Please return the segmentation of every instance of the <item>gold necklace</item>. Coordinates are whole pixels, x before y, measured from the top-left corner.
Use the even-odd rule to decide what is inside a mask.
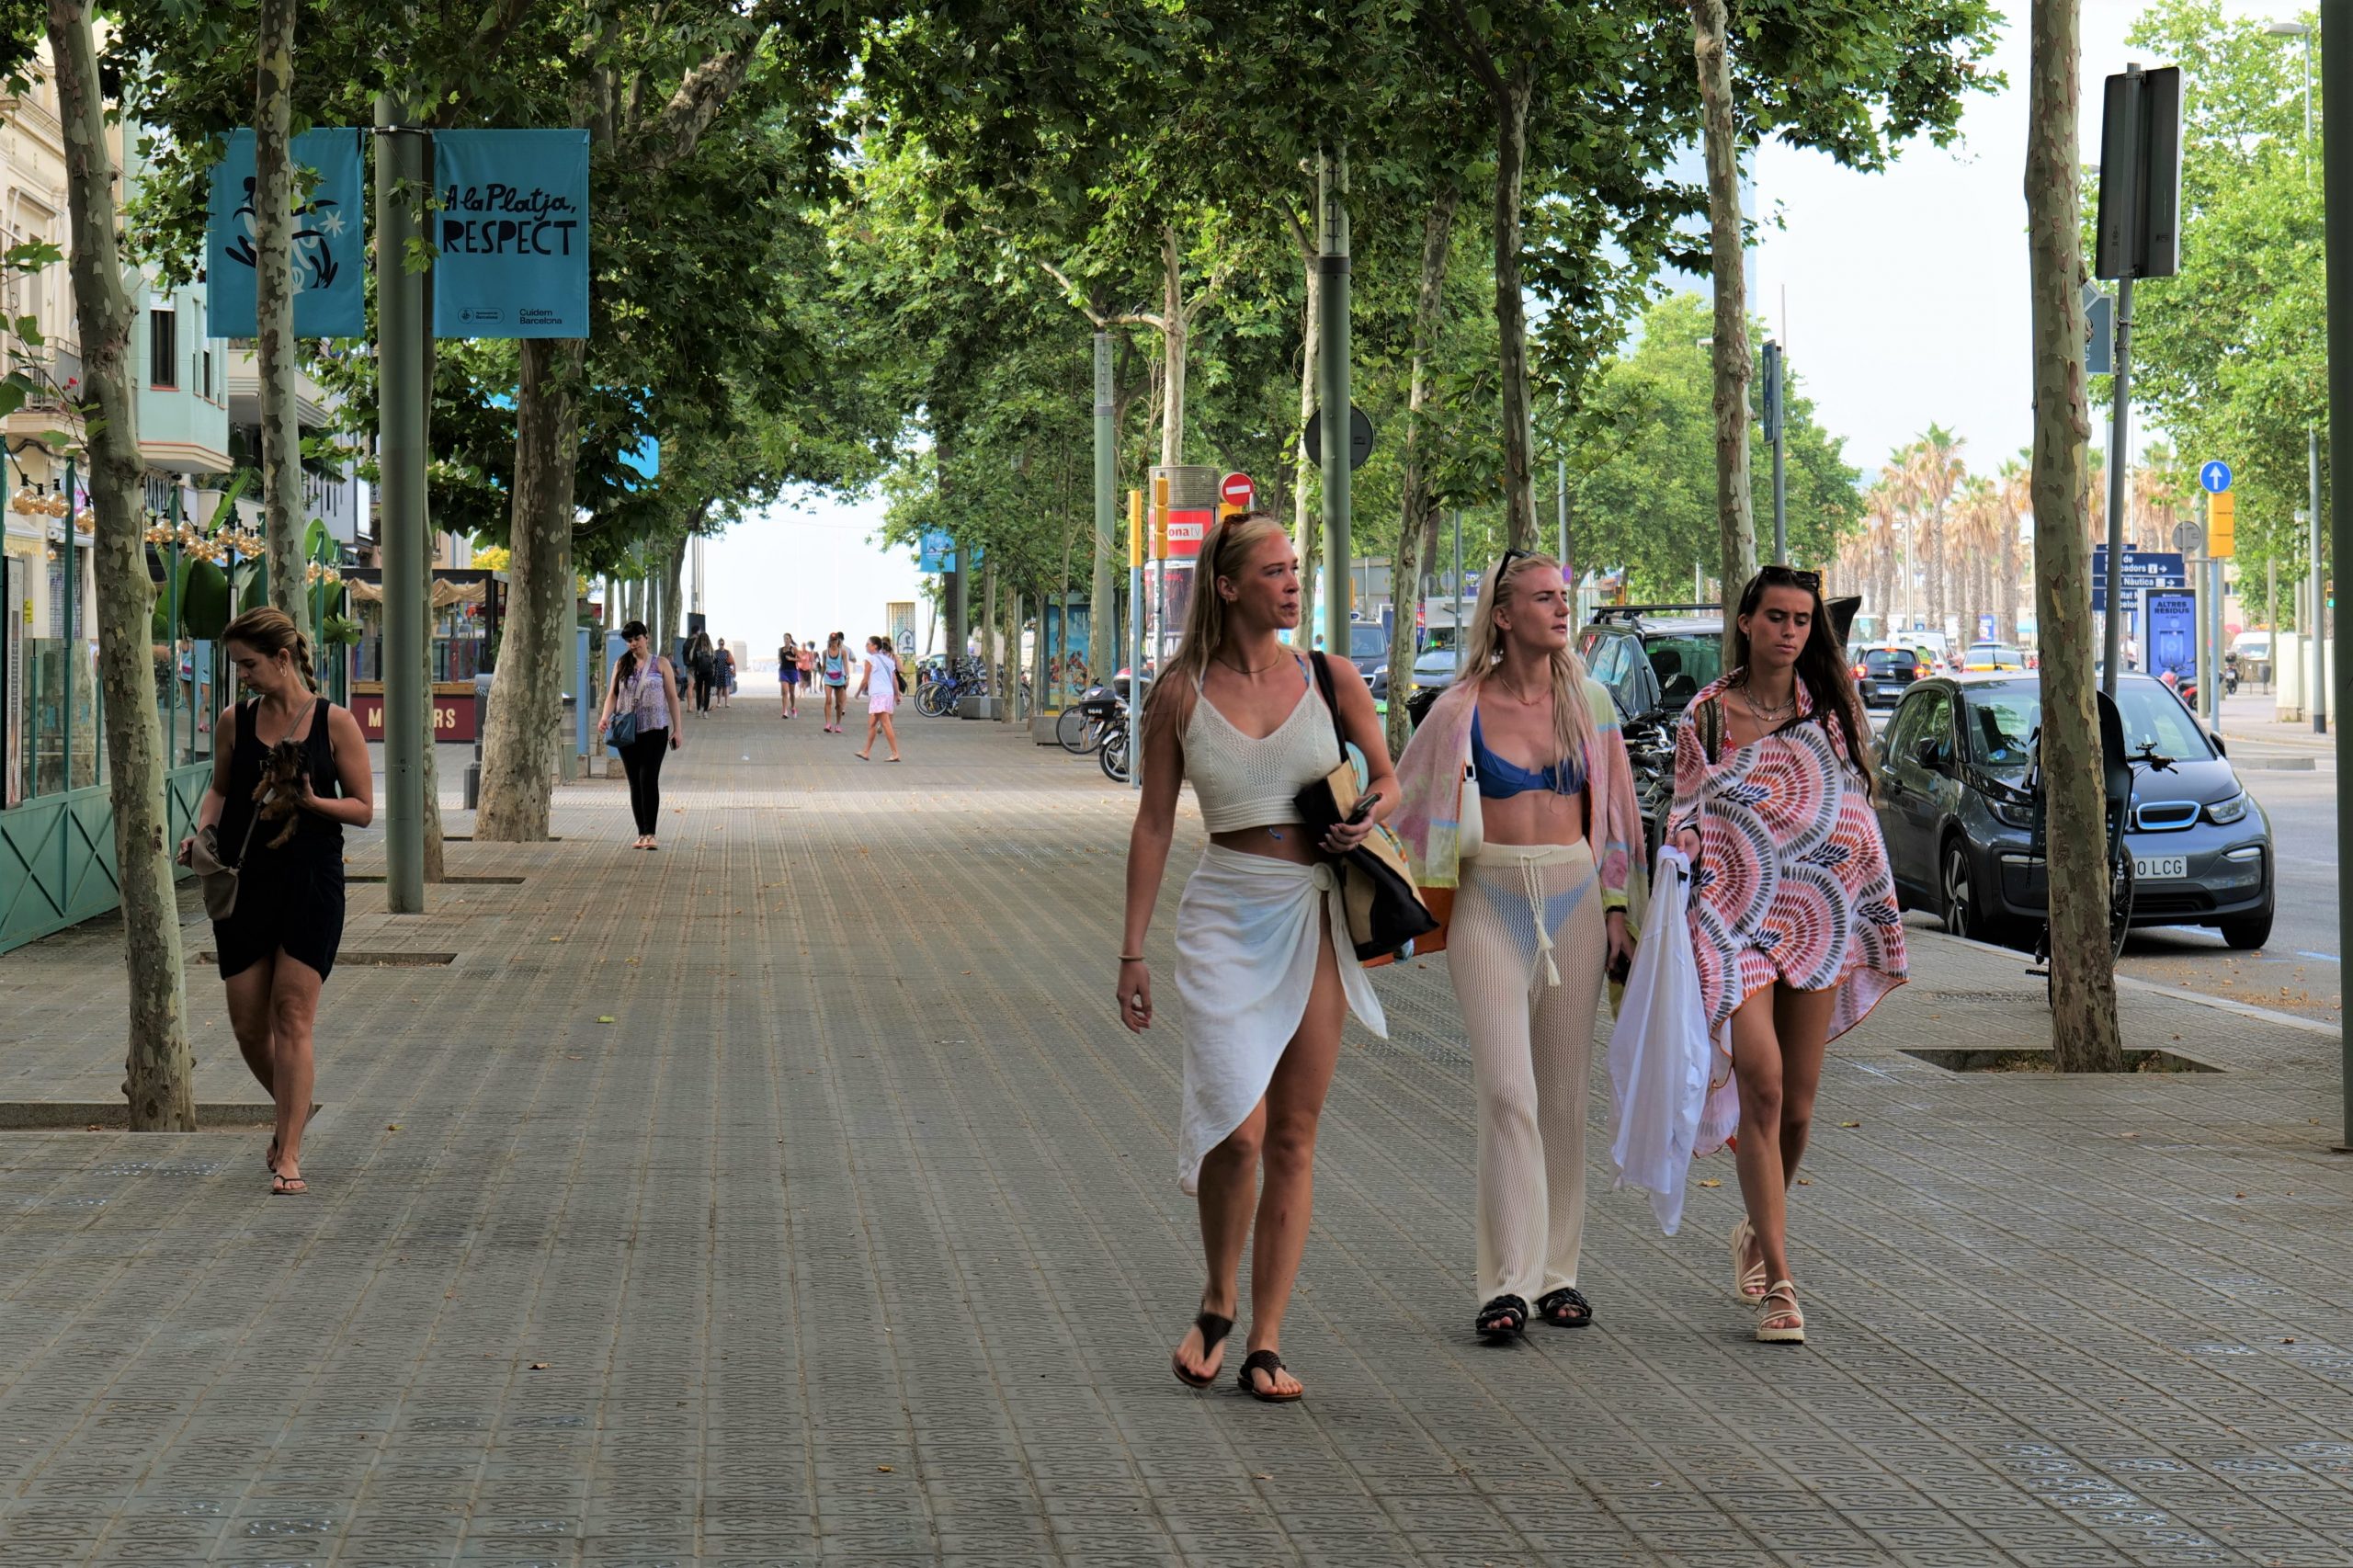
[[[1221,655],[1216,661],[1244,676],[1252,676],[1280,666],[1285,661],[1280,657],[1265,665],[1253,667],[1236,663]]]
[[[1796,715],[1798,704],[1794,685],[1787,701],[1770,706],[1761,703],[1747,681],[1743,679],[1740,689],[1743,701],[1758,722],[1769,725],[1779,723]]]
[[[1496,684],[1523,706],[1533,707],[1552,695],[1549,688],[1531,696],[1526,695],[1499,674],[1496,677]]]

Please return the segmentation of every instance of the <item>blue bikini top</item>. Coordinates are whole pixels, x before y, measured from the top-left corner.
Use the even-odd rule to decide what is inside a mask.
[[[1471,733],[1471,757],[1482,799],[1504,799],[1536,790],[1546,790],[1564,795],[1579,793],[1586,788],[1583,769],[1579,762],[1564,758],[1541,770],[1533,770],[1497,756],[1486,745],[1475,707]]]

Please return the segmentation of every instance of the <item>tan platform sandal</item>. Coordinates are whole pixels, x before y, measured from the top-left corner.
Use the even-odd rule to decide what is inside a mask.
[[[1756,1303],[1757,1322],[1755,1335],[1756,1342],[1773,1344],[1803,1344],[1806,1338],[1803,1315],[1799,1304],[1793,1283],[1788,1280],[1774,1282]]]
[[[1745,1217],[1733,1228],[1731,1238],[1731,1249],[1736,1292],[1753,1301],[1760,1299],[1766,1294],[1768,1283],[1767,1267],[1760,1254],[1754,1265],[1746,1264],[1748,1246],[1756,1240],[1752,1223]]]

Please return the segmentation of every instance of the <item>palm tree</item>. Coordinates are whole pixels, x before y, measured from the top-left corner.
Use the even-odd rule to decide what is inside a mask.
[[[2018,638],[2018,601],[2024,573],[2019,551],[2022,524],[2031,511],[2031,475],[2028,453],[2022,452],[2020,458],[2004,463],[2000,475],[1996,515],[1999,527],[1997,584],[2001,590],[1997,605],[1997,634],[2004,642],[2015,642]]]
[[[1909,481],[1922,530],[1921,553],[1926,570],[1925,589],[1930,625],[1940,630],[1946,627],[1947,601],[1945,524],[1952,496],[1967,472],[1958,454],[1962,439],[1933,424],[1904,453],[1904,472]]]
[[[1862,536],[1867,547],[1867,583],[1870,585],[1875,608],[1891,630],[1910,608],[1905,591],[1908,575],[1905,569],[1904,528],[1904,498],[1899,472],[1893,464],[1883,469],[1879,480],[1865,495],[1866,528]]]
[[[2128,480],[2128,537],[2134,548],[2145,551],[2171,551],[2184,499],[2170,448],[2154,443],[2143,452],[2143,465],[2131,471]]]
[[[1991,481],[1974,475],[1963,479],[1957,492],[1953,510],[1953,544],[1955,549],[1961,619],[1964,642],[1979,634],[1980,618],[1996,607],[1997,590],[1993,569],[1998,551],[2000,524],[1998,493]]]

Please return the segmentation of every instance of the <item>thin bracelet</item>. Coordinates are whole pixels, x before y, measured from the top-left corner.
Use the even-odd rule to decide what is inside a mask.
[[[1144,955],[1140,953],[1131,955],[1126,954],[1119,954],[1119,961],[1123,963],[1128,962],[1140,962],[1146,961]]]

